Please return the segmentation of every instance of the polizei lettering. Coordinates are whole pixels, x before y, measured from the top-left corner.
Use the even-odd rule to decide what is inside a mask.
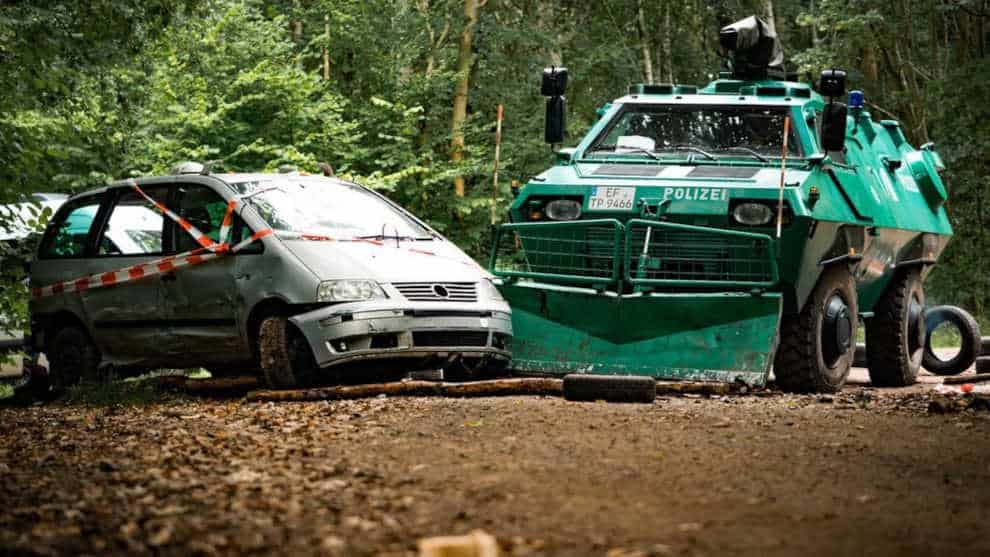
[[[668,200],[712,201],[724,201],[728,200],[728,190],[721,188],[675,187],[664,187],[663,199]]]

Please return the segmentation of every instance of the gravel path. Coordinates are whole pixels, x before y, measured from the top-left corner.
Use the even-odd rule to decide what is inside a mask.
[[[837,397],[789,396],[660,399],[652,405],[572,403],[550,398],[403,399],[271,404],[185,400],[118,409],[57,405],[0,409],[0,554],[157,554],[414,555],[417,538],[483,529],[496,536],[508,555],[610,556],[681,555],[990,555],[987,525],[990,502],[990,411],[935,415],[926,412],[928,394],[918,389],[885,392],[854,385]]]

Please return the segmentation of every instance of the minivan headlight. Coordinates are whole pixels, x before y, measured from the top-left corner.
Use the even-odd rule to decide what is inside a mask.
[[[320,283],[317,294],[317,301],[322,302],[339,302],[360,301],[386,298],[385,294],[381,287],[375,282],[370,280],[333,280]]]
[[[577,220],[582,214],[581,203],[577,201],[568,199],[557,199],[546,204],[545,211],[546,216],[551,220],[564,221]]]

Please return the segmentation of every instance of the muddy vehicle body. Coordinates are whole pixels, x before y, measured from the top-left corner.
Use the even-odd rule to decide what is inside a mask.
[[[120,182],[71,197],[50,222],[32,266],[32,345],[49,356],[53,380],[70,383],[107,365],[130,371],[166,368],[205,367],[212,371],[260,369],[271,386],[282,387],[310,384],[352,371],[354,375],[395,368],[405,370],[460,365],[470,368],[509,360],[505,346],[511,333],[510,310],[491,283],[490,276],[459,249],[408,212],[371,190],[334,178],[296,174],[216,174],[195,172]]]
[[[784,74],[776,40],[759,19],[750,18],[724,29],[720,38],[730,57],[730,68],[708,86],[639,85],[599,110],[600,119],[575,148],[556,150],[556,165],[526,183],[510,208],[511,223],[497,229],[490,265],[514,311],[513,366],[525,373],[572,373],[641,374],[658,378],[735,381],[762,386],[772,368],[780,386],[795,391],[835,391],[842,387],[852,362],[859,322],[865,325],[870,374],[876,385],[901,385],[913,382],[920,366],[925,336],[923,282],[952,233],[943,205],[948,195],[938,174],[944,166],[933,145],[912,148],[896,120],[873,121],[858,90],[849,94],[848,106],[837,101],[846,96],[843,72],[825,71],[817,90]],[[561,143],[566,70],[552,68],[544,71],[548,143]]]

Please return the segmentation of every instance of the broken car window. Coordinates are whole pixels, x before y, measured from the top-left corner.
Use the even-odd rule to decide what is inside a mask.
[[[164,217],[154,205],[135,191],[126,191],[119,197],[112,210],[99,240],[99,255],[144,255],[161,254],[163,250],[163,240]],[[150,197],[164,204],[167,199],[168,186],[151,186],[143,189]]]
[[[320,179],[293,178],[242,185],[249,196],[248,200],[263,219],[276,231],[291,232],[324,236],[342,239],[380,235],[395,236],[414,239],[432,239],[430,231],[377,195],[356,185]]]

